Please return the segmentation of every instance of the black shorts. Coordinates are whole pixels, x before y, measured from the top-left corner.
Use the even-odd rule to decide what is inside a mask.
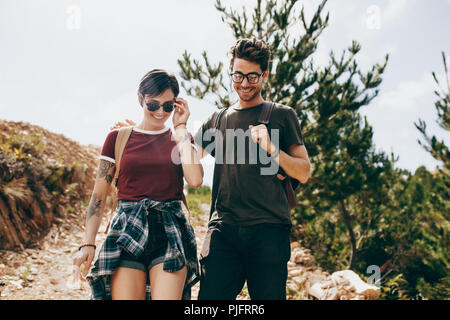
[[[149,233],[148,240],[143,254],[138,258],[135,257],[122,250],[120,258],[119,267],[124,267],[136,269],[146,272],[156,265],[164,262],[164,259],[168,245],[168,240],[166,235],[162,218],[160,211],[154,210],[150,210],[147,216],[148,221]]]

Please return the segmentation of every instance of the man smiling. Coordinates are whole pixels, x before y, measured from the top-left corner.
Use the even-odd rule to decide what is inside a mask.
[[[287,263],[290,257],[289,231],[291,226],[289,204],[282,180],[277,177],[278,170],[267,175],[267,167],[262,155],[270,157],[270,165],[275,164],[283,169],[285,174],[305,184],[310,175],[310,162],[303,140],[297,115],[291,107],[264,101],[261,92],[263,84],[268,79],[269,71],[270,51],[265,41],[254,39],[239,39],[230,51],[231,58],[230,65],[233,87],[239,97],[239,102],[218,115],[213,115],[204,123],[195,136],[195,140],[204,157],[207,152],[216,158],[215,164],[210,219],[200,258],[201,272],[199,299],[236,299],[246,280],[251,299],[286,299]],[[255,163],[249,160],[253,158],[250,152],[252,143],[257,145],[260,154]],[[270,110],[268,125],[260,123],[261,113]],[[250,137],[245,144],[235,143],[239,136],[238,132],[245,132],[244,137]],[[238,154],[244,154],[244,161],[234,158]],[[226,154],[226,160],[220,159],[222,154]]]

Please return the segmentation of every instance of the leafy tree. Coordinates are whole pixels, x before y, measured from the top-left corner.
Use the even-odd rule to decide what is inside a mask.
[[[392,173],[393,158],[376,151],[372,143],[373,129],[358,113],[359,108],[368,104],[376,97],[388,59],[387,54],[382,64],[376,64],[366,72],[360,71],[356,59],[361,47],[356,40],[338,56],[332,51],[327,65],[321,68],[314,63],[314,57],[320,36],[329,23],[329,13],[323,13],[327,0],[322,1],[311,18],[306,19],[304,7],[296,0],[272,1],[257,0],[251,13],[244,8],[241,12],[225,6],[218,0],[214,6],[222,15],[222,20],[229,25],[235,38],[248,38],[254,36],[265,41],[271,46],[272,62],[269,68],[269,80],[262,93],[266,100],[277,101],[295,109],[302,126],[302,132],[312,165],[312,179],[300,187],[297,195],[298,205],[293,214],[296,233],[307,247],[312,248],[317,259],[329,269],[347,267],[354,268],[358,261],[358,255],[365,241],[373,236],[380,220],[389,208],[389,200],[393,196],[389,189]],[[211,63],[206,52],[202,52],[202,60],[196,60],[186,51],[178,62],[181,70],[182,84],[188,94],[203,99],[210,99],[218,108],[231,106],[232,87],[226,85],[227,62]]]

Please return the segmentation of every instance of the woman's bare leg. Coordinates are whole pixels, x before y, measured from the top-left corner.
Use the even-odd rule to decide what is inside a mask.
[[[113,300],[145,300],[146,280],[146,273],[140,270],[124,267],[119,267],[114,273],[111,279],[111,292]]]
[[[182,298],[182,294],[186,278],[187,273],[187,269],[186,267],[176,272],[168,272],[163,270],[163,262],[152,267],[150,271],[150,278],[151,294],[152,300],[179,300]]]

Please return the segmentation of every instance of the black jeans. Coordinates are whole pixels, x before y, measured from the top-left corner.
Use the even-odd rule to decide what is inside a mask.
[[[260,224],[246,227],[229,225],[221,222],[210,223],[200,256],[201,272],[199,300],[234,300],[241,291],[246,280],[251,300],[286,300],[287,265],[290,255],[289,227],[284,225],[270,224]]]

